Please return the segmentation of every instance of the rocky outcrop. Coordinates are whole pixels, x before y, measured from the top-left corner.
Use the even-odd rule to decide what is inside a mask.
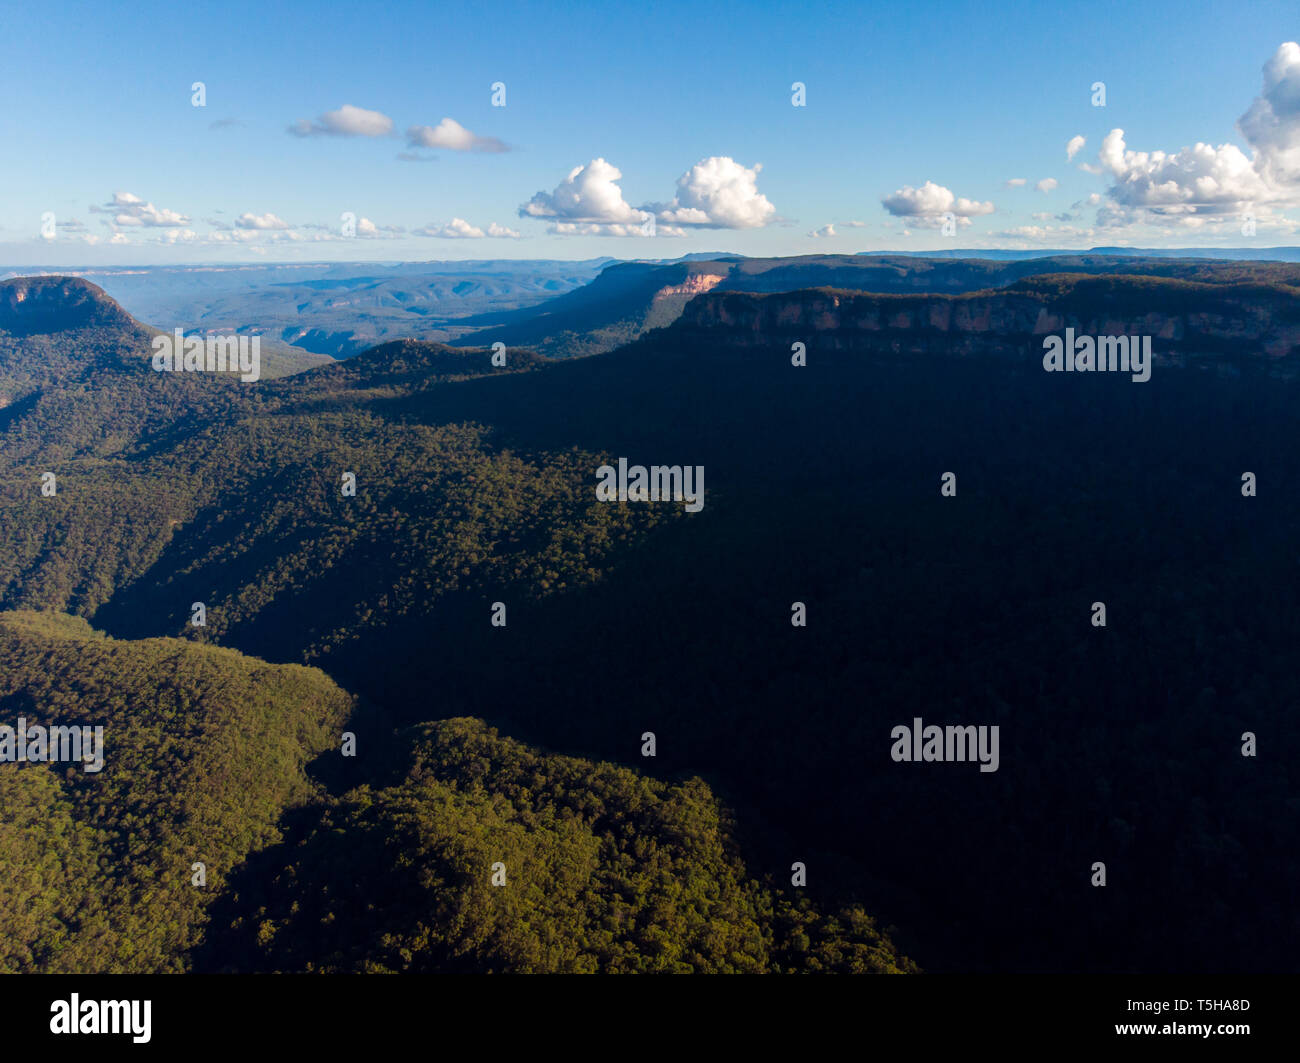
[[[674,296],[692,296],[710,291],[718,285],[724,278],[724,273],[692,273],[682,283],[663,287],[653,297],[658,300]]]
[[[1300,371],[1300,290],[1278,285],[1214,285],[1146,277],[1042,276],[998,290],[960,294],[884,294],[825,289],[766,294],[714,291],[696,297],[687,306],[672,332],[728,348],[786,347],[799,340],[813,349],[895,356],[999,357],[1026,360],[1042,358],[1042,337],[1072,328],[1080,335],[1151,336],[1156,365],[1201,365],[1238,370],[1252,364],[1289,377]]]
[[[0,331],[15,336],[27,336],[42,333],[52,333],[73,329],[104,327],[127,329],[138,328],[136,322],[96,285],[77,277],[41,276],[16,278],[0,282]]]

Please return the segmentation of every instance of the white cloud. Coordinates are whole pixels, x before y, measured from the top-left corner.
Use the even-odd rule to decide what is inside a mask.
[[[520,217],[552,218],[551,233],[566,235],[654,236],[684,236],[688,229],[739,229],[763,227],[775,214],[775,207],[757,190],[756,179],[762,166],[747,168],[727,157],[710,157],[699,162],[679,178],[677,196],[669,203],[648,204],[638,210],[627,203],[617,182],[623,178],[620,170],[600,157],[583,166],[575,167],[553,192],[539,192],[519,208]],[[646,223],[654,219],[659,222],[652,233]]]
[[[1074,135],[1067,143],[1066,147],[1067,161],[1072,160],[1077,153],[1086,145],[1086,138],[1081,135]]]
[[[1010,178],[1005,183],[1005,187],[1011,188],[1018,187],[1022,187],[1027,184],[1027,179],[1023,178]]]
[[[1099,152],[1100,164],[1114,179],[1108,194],[1119,209],[1173,217],[1182,214],[1217,214],[1238,212],[1251,203],[1264,203],[1274,199],[1280,190],[1270,186],[1247,156],[1236,145],[1226,144],[1215,147],[1202,142],[1174,153],[1133,151],[1125,143],[1123,130],[1117,128],[1108,133]]]
[[[370,219],[363,217],[357,219],[355,232],[358,237],[369,239],[394,239],[405,233],[405,229],[400,226],[379,226]],[[321,226],[320,228],[328,232],[328,228]]]
[[[549,230],[552,234],[563,235],[580,235],[618,237],[647,237],[652,235],[645,226],[637,224],[554,222]],[[686,236],[686,230],[679,227],[657,225],[653,235],[659,237],[669,236],[673,237]]]
[[[289,224],[274,214],[269,212],[261,216],[246,212],[235,219],[235,228],[246,230],[286,230],[290,228]]]
[[[1300,43],[1286,42],[1281,45],[1263,68],[1263,89],[1238,122],[1238,128],[1256,150],[1256,169],[1271,183],[1292,185],[1300,182]]]
[[[1194,230],[1250,212],[1261,226],[1284,229],[1295,225],[1275,211],[1300,205],[1300,45],[1289,42],[1282,44],[1263,67],[1263,88],[1237,124],[1252,149],[1249,156],[1233,143],[1214,145],[1200,142],[1175,152],[1130,150],[1122,129],[1113,129],[1104,139],[1098,155],[1099,167],[1089,170],[1111,176],[1106,203],[1098,213],[1098,226],[1115,227],[1144,223]]]
[[[540,191],[519,208],[519,216],[554,219],[550,230],[557,234],[616,235],[640,235],[641,226],[653,216],[647,212],[634,209],[625,200],[617,182],[623,177],[620,170],[602,158],[596,158],[584,166],[575,167],[552,193]],[[602,227],[617,227],[607,233],[602,232]]]
[[[393,120],[382,113],[345,104],[339,109],[322,114],[315,122],[303,119],[290,126],[287,130],[294,135],[304,137],[323,135],[377,137],[389,135],[393,129]]]
[[[458,217],[452,219],[448,224],[440,226],[431,224],[420,229],[414,230],[415,235],[438,238],[459,239],[504,238],[520,238],[520,233],[494,222],[489,225],[486,231]]]
[[[775,207],[757,190],[757,177],[762,164],[746,167],[729,157],[714,156],[699,161],[677,180],[677,193],[672,203],[651,205],[659,220],[670,224],[700,228],[739,229],[761,228],[775,216]]]
[[[990,238],[998,241],[1013,242],[1030,246],[1059,245],[1092,240],[1097,232],[1092,228],[1082,228],[1070,225],[1024,225],[990,234]]]
[[[1049,177],[1041,180],[1036,183],[1036,187],[1038,191],[1045,193],[1053,191],[1059,186],[1059,182],[1054,178]]]
[[[220,244],[231,243],[249,243],[259,238],[261,230],[239,229],[227,232],[216,232],[209,234],[208,238],[211,242]]]
[[[832,222],[811,231],[806,235],[810,238],[831,238],[843,235],[838,229],[858,229],[866,227],[866,223],[858,220],[850,220],[852,221]]]
[[[476,135],[451,118],[445,116],[436,127],[423,126],[412,126],[406,131],[410,147],[439,148],[454,151],[466,151],[496,153],[508,151],[510,147],[497,138]],[[413,158],[403,161],[417,161]]]
[[[159,208],[135,195],[127,192],[115,192],[110,202],[102,206],[93,206],[89,208],[92,212],[112,214],[114,225],[126,227],[180,227],[189,223],[190,217],[168,209]]]
[[[956,196],[950,190],[931,181],[926,181],[922,187],[905,186],[889,196],[882,198],[882,206],[893,216],[906,218],[918,227],[938,228],[942,225],[947,214],[952,214],[957,225],[961,227],[970,226],[970,217],[991,214],[995,209],[992,201],[980,202]]]
[[[415,231],[417,235],[444,238],[484,238],[486,234],[482,229],[474,226],[460,218],[454,218],[447,225],[441,226],[429,225]]]

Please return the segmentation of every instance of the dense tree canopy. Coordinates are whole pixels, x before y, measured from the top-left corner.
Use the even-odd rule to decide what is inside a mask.
[[[890,932],[925,969],[1274,970],[1294,967],[1299,737],[1287,717],[1300,692],[1290,663],[1300,628],[1296,385],[1269,375],[1279,358],[1250,346],[1250,328],[1217,371],[1157,369],[1149,384],[1039,371],[1029,347],[987,358],[986,337],[927,335],[924,358],[888,329],[873,337],[795,325],[777,336],[680,324],[606,355],[552,364],[512,350],[504,368],[482,351],[392,343],[319,371],[259,383],[152,373],[137,342],[102,323],[65,333],[58,379],[31,366],[0,426],[0,607],[57,610],[93,620],[112,645],[216,654],[216,645],[277,663],[318,667],[360,702],[354,714],[382,750],[340,775],[297,776],[297,765],[326,746],[301,743],[214,864],[226,878],[210,917],[229,933],[224,952],[198,928],[209,909],[140,918],[154,967],[429,969],[885,969],[905,966],[863,912],[902,929]],[[39,902],[12,907],[15,967],[91,964],[72,944],[38,956],[37,940],[58,940],[115,831],[173,831],[139,810],[127,825],[87,812],[82,780],[0,769],[27,826],[6,835],[16,882]],[[1205,305],[1205,268],[1160,281],[1034,277],[1013,298],[1034,295],[1069,316]],[[675,505],[602,504],[594,497],[595,467],[618,457],[705,467],[706,504],[699,514]],[[999,724],[1000,770],[889,760],[891,728],[917,718],[940,724]],[[1231,284],[1213,298],[1243,321],[1293,312],[1288,276],[1269,276],[1263,292]],[[167,720],[198,722],[214,709],[207,693],[162,700]],[[16,642],[13,695],[54,690],[33,676]],[[790,367],[790,339],[805,327],[808,365]],[[491,862],[505,862],[511,893],[489,886]],[[1088,888],[1092,863],[1107,861],[1112,884]],[[64,841],[44,848],[37,831],[47,815]],[[795,861],[809,866],[808,887],[786,887]],[[1260,757],[1241,757],[1242,733],[1259,736]],[[792,602],[808,606],[808,627],[790,625]],[[1105,601],[1110,623],[1089,623],[1092,602]],[[653,731],[658,755],[641,757],[640,735]],[[1242,472],[1259,476],[1259,493],[1242,495]],[[958,493],[938,492],[944,471],[955,471]],[[41,495],[41,473],[55,472],[59,491]],[[191,605],[204,602],[207,624],[191,626]],[[31,336],[8,338],[39,362]],[[355,472],[356,496],[342,494],[343,472]],[[492,603],[504,603],[510,622],[497,628]]]

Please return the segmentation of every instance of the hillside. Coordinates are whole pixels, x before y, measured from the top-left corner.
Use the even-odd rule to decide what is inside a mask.
[[[94,285],[76,279],[32,278],[0,282],[0,417],[4,409],[42,387],[57,382],[91,378],[96,373],[118,369],[137,352],[148,352],[148,332]]]
[[[453,613],[507,582],[540,599],[597,580],[612,554],[663,518],[597,506],[580,488],[595,457],[568,450],[515,456],[470,422],[429,427],[381,415],[385,401],[497,372],[486,353],[402,341],[288,382],[242,385],[201,375],[157,375],[131,352],[145,334],[132,334],[90,394],[46,388],[0,434],[3,527],[8,540],[6,601],[75,610],[140,641],[107,638],[70,615],[24,612],[0,614],[10,716],[103,721],[110,740],[107,768],[91,778],[47,768],[0,769],[6,809],[20,809],[0,851],[0,879],[14,882],[12,942],[0,970],[184,970],[231,966],[229,947],[208,937],[208,915],[254,935],[237,958],[240,969],[580,970],[598,964],[625,970],[910,970],[859,906],[831,918],[746,873],[722,809],[702,782],[670,787],[609,766],[547,756],[487,734],[475,742],[497,761],[486,786],[478,768],[457,779],[448,749],[422,745],[421,731],[390,739],[374,728],[388,714],[408,722],[447,715],[446,706],[381,704],[353,726],[371,754],[357,765],[375,791],[343,792],[353,783],[331,752],[305,775],[305,762],[334,748],[355,703],[318,670],[260,662],[210,644],[254,645],[274,660],[317,659],[338,674],[380,679],[389,666],[405,683],[426,657],[430,610]],[[332,901],[341,869],[392,927],[372,938],[350,923],[340,939],[298,932],[294,912]],[[428,930],[429,913],[474,908],[480,877],[476,854],[507,853],[520,878],[502,910]],[[108,342],[94,329],[59,333],[74,367]],[[409,817],[433,830],[415,851],[383,848]],[[325,898],[268,895],[261,915],[251,904],[271,880],[286,889],[325,889]],[[352,504],[337,496],[338,461],[357,471],[362,489]],[[53,464],[62,486],[52,499],[31,489],[36,470]],[[187,886],[191,853],[202,850],[209,872],[206,892]],[[507,374],[526,376],[542,364],[531,352],[509,350]],[[407,782],[385,784],[409,750],[425,749]],[[581,855],[591,879],[576,890],[567,860]],[[356,851],[378,844],[370,874],[356,874]],[[37,825],[60,822],[60,848],[46,847]],[[302,849],[300,880],[275,877]],[[207,602],[206,627],[189,626],[193,601]],[[44,860],[65,869],[53,878],[28,874]],[[653,871],[637,868],[647,846],[659,848]],[[349,841],[337,867],[331,855],[339,829]],[[447,734],[480,733],[472,720]],[[361,580],[341,595],[344,572]],[[437,787],[424,779],[437,757]],[[405,892],[411,874],[426,893]]]
[[[306,761],[335,745],[354,703],[319,671],[291,665],[271,666],[227,650],[167,638],[128,643],[107,638],[78,619],[63,614],[0,613],[0,704],[3,724],[103,726],[103,770],[92,773],[67,764],[0,764],[0,972],[176,971],[188,968],[188,952],[203,936],[208,904],[248,855],[280,840],[280,817],[318,792],[305,773]],[[195,863],[203,863],[207,884],[193,885]]]
[[[298,840],[252,865],[239,883],[241,907],[230,905],[231,931],[211,939],[202,962],[221,968],[338,972],[808,972],[883,973],[913,970],[859,907],[829,916],[749,878],[735,851],[730,826],[706,784],[695,778],[673,786],[612,765],[537,753],[472,720],[454,719],[417,728],[403,738],[410,743],[407,774],[391,786],[353,790],[312,820]]]
[[[116,641],[63,614],[0,613],[1,702],[7,726],[102,726],[100,771],[60,763],[0,766],[0,972],[177,971],[226,968],[327,970],[809,970],[894,971],[912,969],[859,908],[828,917],[751,879],[737,857],[722,810],[700,780],[672,787],[611,766],[545,756],[503,739],[472,720],[446,721],[394,739],[354,715],[355,702],[315,669],[269,664],[175,639]],[[404,781],[372,790],[369,783],[335,801],[306,768],[318,756],[324,775],[346,779],[338,753],[345,726],[356,728],[366,775],[393,774],[392,756],[412,762]],[[487,885],[492,864],[501,858],[511,873],[502,889]]]
[[[0,287],[0,330],[14,337],[27,337],[38,334],[83,329],[130,330],[134,324],[130,316],[95,286],[87,282],[57,277],[39,277],[7,282]]]
[[[714,287],[729,271],[730,264],[705,260],[667,264],[634,262],[611,264],[587,285],[534,307],[511,312],[468,317],[459,324],[472,330],[454,342],[462,344],[480,344],[500,341],[511,345],[530,346],[546,356],[579,356],[606,352],[634,339],[649,329],[670,325],[693,296]]]

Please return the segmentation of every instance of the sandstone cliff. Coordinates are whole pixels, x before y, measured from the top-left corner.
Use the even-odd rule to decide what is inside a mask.
[[[681,338],[705,339],[724,348],[784,347],[801,340],[810,350],[853,352],[888,356],[993,357],[1037,361],[1042,355],[1042,337],[1073,328],[1077,334],[1151,336],[1156,365],[1204,366],[1231,372],[1257,366],[1288,378],[1300,374],[1300,290],[1282,285],[1240,284],[1203,284],[1152,277],[1055,275],[1034,278],[997,290],[958,294],[878,294],[822,288],[771,294],[712,291],[693,298],[671,332]]]

